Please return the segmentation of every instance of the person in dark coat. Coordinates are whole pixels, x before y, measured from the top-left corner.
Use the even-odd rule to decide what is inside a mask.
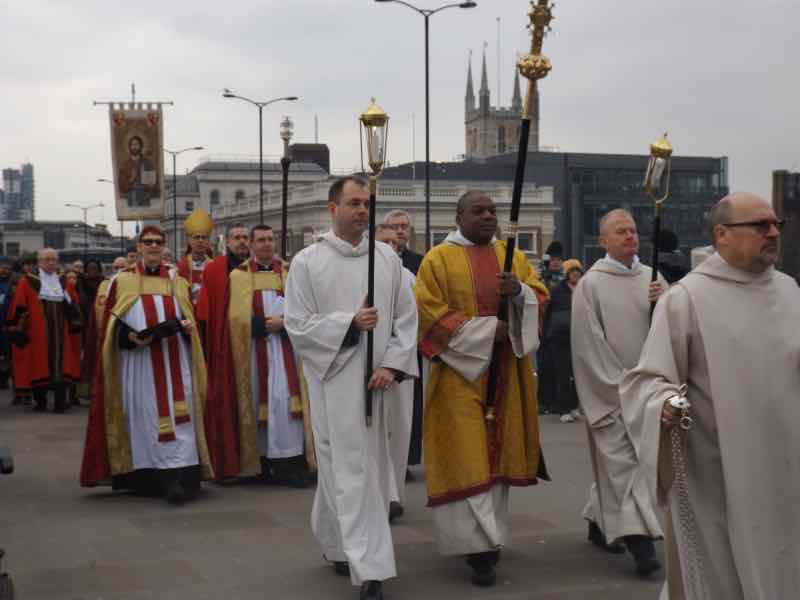
[[[539,390],[539,414],[548,414],[554,410],[556,391],[556,382],[553,376],[555,371],[554,356],[544,338],[537,353],[537,366]],[[551,293],[565,279],[565,273],[562,267],[563,251],[563,244],[556,240],[549,244],[543,257],[541,279]]]
[[[571,345],[570,340],[572,293],[583,273],[581,262],[575,259],[569,259],[562,264],[567,277],[551,290],[551,297],[546,309],[543,326],[543,341],[551,358],[550,364],[552,371],[553,391],[552,412],[558,412],[562,423],[573,422],[580,417],[578,406],[578,398],[574,382],[571,358]]]

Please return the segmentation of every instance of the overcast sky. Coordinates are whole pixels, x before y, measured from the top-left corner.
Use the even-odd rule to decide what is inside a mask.
[[[129,100],[131,82],[135,82],[138,100],[174,100],[165,115],[165,145],[169,148],[203,145],[208,151],[179,158],[178,173],[186,172],[203,156],[258,156],[257,111],[244,103],[221,98],[222,87],[259,100],[296,94],[302,101],[265,109],[265,155],[278,156],[282,150],[277,128],[284,113],[293,117],[297,143],[314,140],[314,114],[318,115],[320,141],[329,144],[334,169],[349,169],[359,162],[357,117],[373,95],[390,115],[389,158],[394,164],[412,159],[412,115],[416,116],[416,159],[424,159],[423,19],[402,5],[360,0],[184,0],[127,2],[84,0],[0,0],[2,31],[0,43],[0,167],[17,166],[25,160],[35,164],[37,218],[80,218],[80,212],[63,204],[112,202],[111,186],[95,181],[111,175],[107,109],[92,106],[92,100]],[[561,0],[544,50],[555,68],[541,85],[541,145],[567,151],[643,153],[660,133],[668,130],[678,155],[729,156],[731,187],[769,195],[772,169],[800,169],[800,93],[797,34],[800,21],[800,0]],[[509,105],[516,54],[530,49],[525,23],[528,0],[479,0],[477,9],[445,11],[431,18],[432,158],[446,161],[464,152],[463,110],[468,52],[473,49],[473,70],[479,86],[481,52],[486,41],[493,106],[497,103],[497,17],[501,17],[501,104]],[[114,209],[95,210],[89,219],[113,223]],[[441,2],[415,0],[420,7],[435,8]]]

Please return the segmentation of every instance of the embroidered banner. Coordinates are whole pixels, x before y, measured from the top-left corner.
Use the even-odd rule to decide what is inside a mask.
[[[118,221],[160,219],[164,213],[163,113],[160,104],[138,104],[110,105],[110,118],[112,163]]]

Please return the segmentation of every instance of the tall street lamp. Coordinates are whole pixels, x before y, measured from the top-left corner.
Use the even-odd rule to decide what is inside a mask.
[[[281,252],[283,260],[287,260],[287,238],[288,216],[288,178],[290,166],[292,161],[289,149],[289,144],[293,135],[293,123],[290,117],[286,116],[280,125],[280,136],[284,144],[284,151],[281,159],[282,173],[282,211],[281,234]]]
[[[429,42],[429,20],[432,15],[450,8],[457,8],[468,9],[477,7],[476,1],[467,1],[445,5],[435,9],[421,9],[403,0],[373,0],[384,3],[391,2],[401,4],[415,11],[424,17],[425,46],[425,132],[426,146],[425,171],[425,207],[426,251],[430,249],[431,239],[430,212],[430,113]]]
[[[126,252],[125,242],[124,227],[124,222],[121,220],[119,220],[120,228],[120,245],[121,255],[125,256]],[[113,185],[114,185],[114,181],[110,179],[106,178],[98,178],[97,182],[107,183]]]
[[[86,206],[71,203],[67,203],[63,206],[79,209],[83,211],[84,233],[84,265],[88,259],[88,211],[95,208],[101,208],[106,206],[102,203]]]
[[[249,103],[258,108],[259,118],[259,223],[264,224],[263,207],[263,117],[263,108],[271,104],[282,101],[296,101],[300,98],[296,96],[291,96],[275,98],[267,101],[256,101],[251,99],[234,93],[229,89],[225,88],[222,95],[225,98],[239,99]]]
[[[178,234],[177,223],[177,187],[176,160],[178,155],[188,151],[200,151],[205,149],[201,146],[194,146],[175,151],[164,149],[164,152],[171,155],[173,164],[172,175],[172,189],[173,235],[173,257],[176,262],[179,260],[177,245]]]

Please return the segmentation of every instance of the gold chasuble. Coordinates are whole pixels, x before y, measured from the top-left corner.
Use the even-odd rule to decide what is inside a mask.
[[[487,245],[462,245],[445,242],[435,247],[426,255],[417,277],[415,291],[419,313],[420,351],[432,361],[424,415],[424,457],[430,506],[438,506],[484,493],[497,483],[521,486],[536,484],[537,476],[547,478],[540,452],[537,393],[531,356],[515,357],[509,340],[503,344],[495,404],[496,420],[488,425],[484,415],[488,369],[473,382],[468,380],[439,357],[464,325],[473,318],[497,316],[499,279],[507,245],[503,241]],[[532,288],[542,306],[548,298],[547,290],[523,254],[516,250],[513,262],[513,272],[523,284]]]
[[[228,315],[231,354],[235,381],[239,423],[239,447],[242,474],[256,474],[260,472],[260,455],[258,445],[258,427],[265,427],[268,417],[268,395],[267,391],[268,369],[265,356],[256,356],[259,367],[259,379],[263,386],[259,395],[260,399],[257,415],[253,411],[252,368],[253,363],[252,316],[261,310],[261,317],[265,316],[258,300],[253,294],[266,290],[272,290],[282,296],[284,292],[284,278],[280,263],[275,262],[273,271],[254,271],[255,266],[251,258],[230,273],[230,289]],[[283,344],[285,365],[290,382],[290,410],[293,418],[302,418],[303,412],[293,355],[286,337]]]
[[[197,451],[204,479],[214,479],[207,447],[203,422],[207,376],[204,357],[190,298],[188,283],[182,278],[144,276],[131,270],[120,273],[114,280],[113,293],[113,306],[109,305],[105,316],[108,320],[105,326],[102,347],[101,372],[102,380],[96,384],[103,386],[103,412],[105,419],[105,436],[110,474],[117,475],[133,472],[133,463],[130,438],[127,430],[122,391],[120,350],[118,346],[116,331],[117,318],[125,315],[141,296],[172,296],[180,307],[182,318],[190,321],[193,326],[191,337],[191,357],[193,408],[190,418],[194,423]],[[187,412],[186,402],[175,402],[176,422],[180,422],[181,412]],[[159,434],[169,434],[174,426],[171,422],[159,422]]]

